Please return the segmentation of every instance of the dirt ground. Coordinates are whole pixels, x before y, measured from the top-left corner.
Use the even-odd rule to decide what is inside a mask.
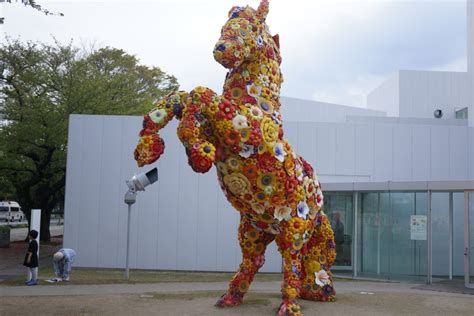
[[[158,282],[158,278],[147,284],[139,283],[123,284],[92,284],[88,282],[79,282],[80,273],[76,273],[76,282],[72,279],[68,285],[40,285],[33,287],[27,287],[17,282],[1,281],[24,276],[24,269],[21,264],[27,244],[18,242],[12,243],[10,249],[0,249],[0,316],[17,315],[178,315],[214,315],[218,316],[237,315],[275,315],[280,303],[279,282],[267,277],[253,283],[243,305],[234,308],[218,309],[213,305],[227,286],[227,278],[216,277],[210,282],[204,282],[193,274],[193,283],[182,276],[174,276],[174,283]],[[335,280],[335,286],[338,292],[336,302],[328,303],[300,301],[304,315],[359,315],[363,316],[378,315],[473,315],[474,307],[474,296],[467,294],[427,291],[421,289],[427,286],[417,284],[372,282],[345,280]],[[51,255],[60,245],[59,238],[48,245],[43,245],[40,259],[42,267],[51,267]],[[117,272],[101,272],[105,275]],[[89,274],[90,270],[80,271]],[[203,275],[205,279],[210,275]]]
[[[280,303],[280,296],[277,292],[271,293],[254,292],[249,294],[246,301],[243,305],[234,308],[220,309],[213,306],[220,293],[213,291],[199,291],[186,293],[154,293],[111,295],[52,296],[10,297],[0,298],[0,315],[217,315],[221,316],[230,315],[274,315]],[[426,291],[420,294],[406,293],[382,293],[352,292],[340,294],[337,301],[333,303],[328,303],[300,301],[304,315],[411,315],[471,315],[474,308],[474,298],[470,295],[447,295],[440,293]]]

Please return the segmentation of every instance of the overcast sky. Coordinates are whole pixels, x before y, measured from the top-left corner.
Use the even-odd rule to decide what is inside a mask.
[[[282,69],[285,79],[281,95],[365,107],[367,94],[400,69],[466,71],[466,0],[360,0],[270,0],[270,12],[267,21],[273,34],[279,33],[283,60]],[[1,29],[3,42],[6,36],[26,40],[53,41],[53,37],[62,42],[73,41],[77,46],[94,44],[97,48],[105,46],[117,47],[137,56],[143,64],[157,66],[177,77],[182,89],[189,90],[198,85],[208,86],[217,92],[221,92],[226,70],[213,60],[212,49],[219,36],[221,26],[226,22],[228,10],[234,5],[250,5],[256,8],[260,0],[206,0],[202,1],[176,0],[122,1],[55,1],[37,0],[40,4],[52,11],[64,13],[64,17],[48,16],[20,4],[0,4],[6,19]]]

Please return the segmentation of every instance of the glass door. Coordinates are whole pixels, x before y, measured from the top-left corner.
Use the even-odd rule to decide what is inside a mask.
[[[465,191],[464,194],[464,258],[464,272],[465,286],[469,288],[474,288],[474,191]]]
[[[324,200],[325,204],[324,209],[328,217],[329,217],[334,234],[336,246],[336,258],[334,264],[333,270],[338,271],[339,275],[343,271],[350,273],[352,270],[352,256],[353,216],[353,212],[354,208],[353,203],[353,192],[325,192]]]

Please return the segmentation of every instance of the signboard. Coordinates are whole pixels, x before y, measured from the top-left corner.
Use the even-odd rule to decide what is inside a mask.
[[[410,220],[410,239],[413,240],[427,240],[427,216],[425,215],[411,215]]]

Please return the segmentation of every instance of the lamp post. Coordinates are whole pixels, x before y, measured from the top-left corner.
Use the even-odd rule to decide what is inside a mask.
[[[127,233],[126,254],[126,258],[125,279],[129,281],[129,263],[130,241],[130,233],[131,211],[132,206],[136,201],[137,191],[145,191],[145,187],[157,181],[158,179],[158,172],[156,166],[155,168],[146,173],[142,173],[135,175],[130,179],[125,181],[129,189],[125,194],[124,198],[124,202],[128,205],[127,226]]]

